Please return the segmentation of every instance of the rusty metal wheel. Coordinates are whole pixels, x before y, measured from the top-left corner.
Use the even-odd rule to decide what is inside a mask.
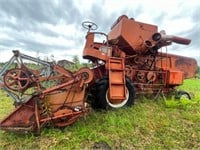
[[[59,127],[65,127],[69,125],[74,123],[82,114],[82,112],[78,113],[73,113],[67,116],[61,117],[57,119],[56,119],[53,121],[54,125],[54,126]]]
[[[136,79],[141,82],[145,82],[146,76],[146,72],[142,71],[138,71],[136,75]]]
[[[54,126],[57,127],[61,128],[69,125],[74,123],[80,116],[81,115],[75,115],[73,116],[74,115],[66,117],[65,117],[58,119],[57,118],[54,122]]]
[[[81,116],[83,112],[81,111],[74,112],[73,110],[69,109],[64,107],[64,108],[61,109],[54,113],[54,116],[57,117],[57,118],[53,120],[53,122],[54,126],[59,127],[64,127],[69,125],[73,123]]]
[[[153,71],[149,71],[147,74],[147,78],[148,82],[154,82],[157,78],[157,76],[155,72]]]
[[[4,79],[4,83],[6,87],[14,91],[22,91],[26,89],[30,82],[30,79],[28,73],[22,70],[23,69],[15,68],[17,69],[12,69],[7,71],[3,78]]]
[[[90,83],[93,79],[94,75],[91,69],[84,67],[86,68],[82,68],[79,70],[77,71],[79,72],[75,73],[79,75],[80,74],[82,78],[83,79],[85,84],[86,84]]]
[[[133,70],[131,66],[130,65],[126,65],[125,69],[125,73],[127,77],[132,78],[132,70]]]

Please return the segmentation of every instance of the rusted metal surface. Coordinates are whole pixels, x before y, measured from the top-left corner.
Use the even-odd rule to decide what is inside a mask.
[[[16,109],[6,117],[0,122],[0,129],[7,130],[23,132],[36,132],[40,131],[42,126],[50,125],[54,126],[61,127],[71,124],[74,122],[87,111],[85,105],[85,99],[86,95],[85,91],[87,86],[93,79],[93,72],[88,68],[82,68],[76,72],[72,72],[62,67],[52,63],[45,63],[41,65],[47,64],[50,65],[46,67],[51,68],[50,73],[45,72],[43,73],[38,70],[34,70],[23,63],[23,59],[20,58],[20,61],[17,66],[11,69],[5,70],[5,73],[3,77],[4,87],[8,89],[10,94],[17,95],[18,93],[18,97],[21,101],[20,102],[16,101],[17,105]],[[20,56],[24,56],[29,59],[34,60],[39,64],[38,60],[15,51],[14,54],[16,57]],[[26,96],[27,93],[32,96]],[[24,95],[21,97],[19,96]]]
[[[194,77],[197,66],[196,60],[192,58],[169,54],[167,51],[163,52],[160,51],[161,48],[168,46],[174,43],[187,45],[191,43],[190,39],[173,35],[169,35],[163,30],[159,32],[158,27],[154,25],[136,21],[132,18],[129,18],[125,15],[121,15],[113,25],[108,35],[108,41],[101,43],[95,41],[96,32],[88,31],[86,38],[86,42],[85,47],[83,53],[83,57],[92,61],[96,65],[95,69],[94,74],[95,79],[100,79],[104,76],[109,76],[109,82],[113,83],[117,80],[123,81],[125,80],[125,76],[129,77],[134,84],[136,89],[135,91],[138,93],[156,93],[161,90],[167,93],[173,91],[175,87],[182,84],[184,79]],[[125,75],[119,75],[122,73],[119,71],[110,71],[110,67],[107,67],[112,65],[109,60],[113,57],[118,58],[124,58],[126,62],[117,65],[124,66]],[[120,95],[125,95],[125,85],[123,82],[124,89],[120,86],[114,90],[118,93],[124,93]],[[105,66],[105,71],[102,71],[102,66]],[[102,47],[104,47],[105,51],[101,51]],[[110,90],[111,98],[113,93]],[[108,85],[112,89],[112,84]],[[104,63],[98,63],[98,61],[102,62]]]
[[[110,32],[107,34],[100,32],[93,32],[97,27],[96,23],[88,22],[83,22],[83,27],[87,29],[86,40],[85,46],[83,50],[83,58],[90,60],[94,64],[91,69],[84,67],[79,70],[72,72],[52,62],[48,62],[22,54],[18,51],[13,51],[14,55],[2,69],[0,73],[1,78],[0,82],[1,86],[14,100],[16,107],[14,111],[0,122],[0,129],[24,132],[39,132],[41,128],[47,125],[62,127],[72,124],[81,116],[87,112],[86,103],[90,103],[93,108],[101,108],[105,109],[112,108],[119,108],[125,106],[129,106],[133,105],[136,94],[142,94],[153,93],[157,96],[160,92],[168,94],[176,89],[175,87],[182,84],[184,79],[194,77],[197,65],[196,60],[192,58],[169,54],[161,49],[174,43],[188,45],[192,41],[189,39],[172,35],[167,35],[164,30],[158,32],[158,26],[136,21],[132,18],[129,18],[125,15],[121,15],[116,21],[111,28]],[[40,68],[31,68],[23,62],[24,59],[32,61],[39,64]],[[95,42],[95,36],[103,36],[104,42]],[[16,66],[10,69],[11,65]]]
[[[0,122],[0,128],[4,130],[19,131],[27,132],[28,131],[34,131],[36,126],[35,126],[36,121],[36,117],[38,117],[35,113],[35,101],[36,103],[35,97],[32,97],[26,102],[18,107],[9,115]]]

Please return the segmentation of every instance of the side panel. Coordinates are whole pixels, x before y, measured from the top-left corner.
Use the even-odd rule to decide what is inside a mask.
[[[195,77],[196,72],[197,68],[197,61],[195,59],[187,57],[181,56],[170,54],[164,54],[159,53],[156,65],[157,67],[162,68],[165,70],[171,70],[182,71],[184,75],[184,79],[188,78],[192,78]]]
[[[179,71],[170,70],[168,73],[168,77],[167,84],[170,85],[181,85],[183,82],[183,72]]]

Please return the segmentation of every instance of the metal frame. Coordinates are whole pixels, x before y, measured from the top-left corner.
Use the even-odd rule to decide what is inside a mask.
[[[4,65],[0,71],[0,80],[1,88],[3,88],[10,97],[17,103],[21,103],[22,101],[18,96],[11,91],[11,90],[4,86],[4,83],[2,78],[3,76],[11,65],[16,61],[17,61],[18,65],[24,64],[23,63],[23,59],[32,61],[38,63],[39,63],[46,66],[47,67],[47,71],[45,72],[45,76],[51,75],[50,74],[52,70],[52,66],[51,68],[52,64],[50,62],[44,61],[40,59],[29,56],[21,53],[17,50],[13,50],[14,55],[12,56],[8,62]]]

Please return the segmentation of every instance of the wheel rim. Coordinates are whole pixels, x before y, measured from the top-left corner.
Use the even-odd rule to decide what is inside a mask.
[[[4,77],[4,82],[6,87],[14,91],[21,91],[25,90],[28,86],[30,82],[29,75],[24,70],[20,69],[16,68],[18,69],[12,69],[7,72]]]
[[[109,88],[106,93],[106,100],[109,106],[111,106],[113,108],[118,108],[122,107],[128,102],[129,96],[129,92],[130,91],[126,90],[126,99],[124,99],[121,103],[115,104],[111,103],[108,97],[109,93],[108,95]]]
[[[181,99],[183,99],[190,100],[189,96],[186,94],[182,94],[180,98]]]

